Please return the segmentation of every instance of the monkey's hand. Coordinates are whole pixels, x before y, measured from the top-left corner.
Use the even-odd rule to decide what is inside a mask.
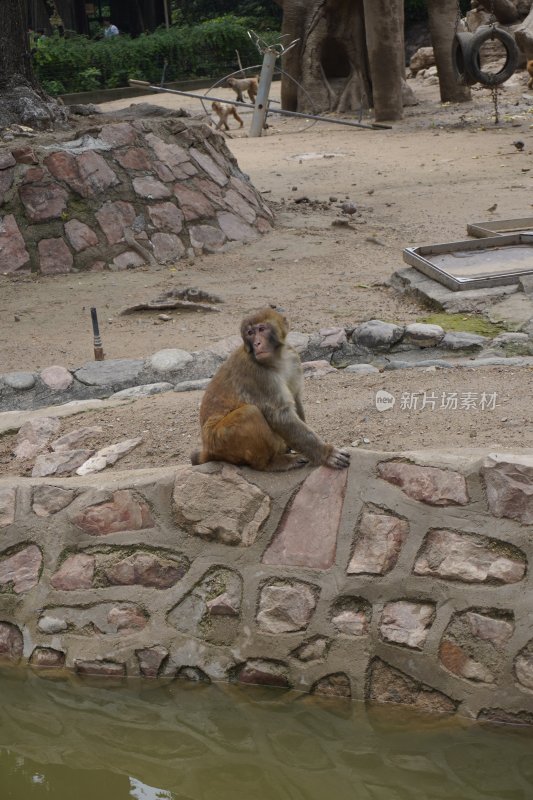
[[[343,469],[349,467],[350,463],[350,454],[347,450],[331,447],[331,450],[325,461],[326,466],[337,469]]]

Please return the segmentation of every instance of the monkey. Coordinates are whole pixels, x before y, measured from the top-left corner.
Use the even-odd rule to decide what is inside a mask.
[[[235,92],[237,101],[244,102],[243,91],[247,92],[251,102],[255,104],[255,101],[258,90],[258,77],[252,77],[250,78],[244,78],[240,79],[236,78],[228,78],[227,83]]]
[[[530,77],[527,85],[529,89],[533,89],[533,59],[529,59],[528,58],[526,67]]]
[[[306,424],[302,400],[303,372],[298,354],[286,341],[288,322],[284,316],[271,308],[264,308],[243,319],[241,326],[242,343],[219,369],[206,388],[200,407],[200,421],[202,437],[202,448],[191,455],[192,464],[197,465],[212,461],[223,461],[265,471],[285,471],[300,467],[307,463],[341,469],[349,466],[350,454],[345,450],[326,443]]]
[[[222,126],[225,130],[229,130],[229,126],[227,122],[229,116],[233,116],[240,124],[239,127],[243,128],[243,120],[237,112],[235,107],[230,104],[221,103],[217,101],[213,101],[211,105],[213,111],[219,118],[214,130],[219,130]]]

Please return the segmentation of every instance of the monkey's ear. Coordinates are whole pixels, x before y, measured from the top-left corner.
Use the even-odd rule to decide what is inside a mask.
[[[271,302],[270,307],[277,312],[280,316],[283,322],[285,330],[285,336],[288,332],[290,327],[287,317],[285,315],[285,309],[282,307]]]

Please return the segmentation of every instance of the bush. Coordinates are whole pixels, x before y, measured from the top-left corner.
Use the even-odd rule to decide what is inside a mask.
[[[235,50],[238,50],[243,64],[258,64],[262,59],[247,34],[246,20],[229,15],[209,20],[199,25],[163,28],[135,39],[122,35],[110,39],[92,40],[82,36],[63,38],[57,36],[47,37],[35,54],[35,72],[44,89],[56,95],[59,85],[62,93],[85,91],[100,88],[110,88],[127,85],[129,77],[159,84],[165,67],[165,81],[220,77],[238,68]]]

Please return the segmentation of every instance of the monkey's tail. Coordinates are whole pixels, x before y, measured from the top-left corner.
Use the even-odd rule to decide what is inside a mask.
[[[191,464],[195,466],[205,463],[210,460],[206,455],[203,450],[198,449],[192,452],[190,456]]]

